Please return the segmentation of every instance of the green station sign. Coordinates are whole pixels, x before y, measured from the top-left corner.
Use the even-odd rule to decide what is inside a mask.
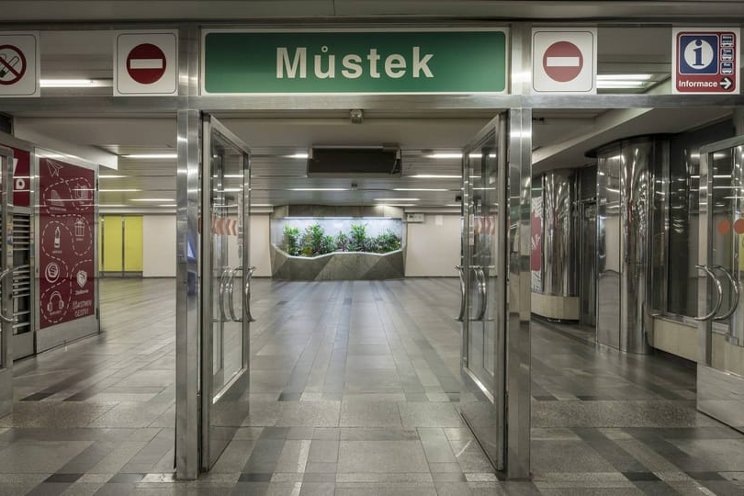
[[[285,32],[212,30],[203,32],[202,63],[202,94],[319,94],[334,93],[357,94],[421,94],[504,93],[507,87],[507,37],[504,29],[481,30],[342,31]]]

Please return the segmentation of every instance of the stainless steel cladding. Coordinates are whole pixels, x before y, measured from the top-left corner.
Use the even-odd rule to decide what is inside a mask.
[[[574,217],[572,213],[576,189],[576,175],[570,170],[550,171],[542,176],[543,216],[542,271],[542,293],[547,295],[562,296],[573,296],[577,295]]]
[[[653,178],[650,172],[657,161],[668,160],[668,140],[662,137],[640,137],[612,143],[596,151],[598,161],[597,188],[598,210],[598,281],[597,342],[631,353],[648,353],[650,326],[647,321],[646,299],[648,286],[649,240],[649,213],[651,206],[650,194]]]

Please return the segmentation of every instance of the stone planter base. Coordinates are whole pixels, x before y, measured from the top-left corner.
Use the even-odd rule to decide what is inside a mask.
[[[377,280],[399,278],[404,277],[404,259],[402,250],[383,254],[352,252],[336,252],[315,257],[292,256],[271,244],[272,277],[277,279],[298,280]]]

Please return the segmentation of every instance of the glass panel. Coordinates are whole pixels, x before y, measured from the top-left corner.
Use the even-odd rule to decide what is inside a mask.
[[[467,292],[466,310],[463,322],[463,378],[465,386],[460,399],[460,412],[494,465],[503,469],[504,449],[503,435],[504,421],[503,411],[504,379],[503,366],[505,315],[501,314],[504,306],[504,281],[498,278],[499,270],[506,271],[498,265],[504,261],[498,254],[499,246],[506,246],[506,242],[499,243],[499,236],[505,235],[498,224],[499,208],[499,162],[504,157],[499,152],[497,143],[502,143],[494,129],[494,125],[490,134],[467,152],[463,167],[464,187],[463,196],[464,212],[467,216],[466,229],[463,233],[463,262]],[[505,173],[505,164],[500,172]]]
[[[242,307],[244,282],[244,274],[248,274],[247,230],[249,198],[249,154],[215,119],[209,118],[204,132],[210,137],[205,148],[206,175],[202,183],[208,200],[202,222],[204,237],[202,242],[205,256],[202,271],[205,276],[205,293],[202,298],[203,317],[202,345],[204,392],[202,426],[203,441],[202,465],[205,470],[213,466],[248,414],[248,320]]]
[[[240,247],[237,227],[242,218],[243,208],[242,192],[244,153],[217,132],[213,131],[211,142],[212,172],[211,189],[211,232],[212,280],[213,384],[213,393],[216,397],[222,389],[243,368],[243,322],[234,320],[230,313],[229,294],[235,294],[235,287],[241,295],[242,280],[242,264],[242,251]]]

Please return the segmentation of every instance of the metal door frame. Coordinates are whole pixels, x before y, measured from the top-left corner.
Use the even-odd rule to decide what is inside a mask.
[[[3,244],[0,265],[0,308],[2,332],[0,334],[0,417],[11,412],[13,403],[13,357],[12,344],[13,340],[12,317],[13,306],[11,270],[13,266],[12,220],[13,210],[13,152],[9,149],[0,145],[0,188],[0,213],[2,226],[0,226],[0,238]]]
[[[242,239],[242,260],[244,277],[249,278],[248,269],[250,262],[249,239],[250,185],[250,148],[211,114],[201,113],[202,136],[201,215],[202,220],[200,281],[201,319],[201,414],[200,418],[201,428],[201,470],[208,471],[217,460],[211,458],[210,445],[211,425],[210,421],[211,405],[221,398],[246,385],[250,377],[249,362],[250,344],[248,308],[243,304],[242,321],[242,337],[243,349],[241,369],[221,387],[220,391],[215,391],[213,371],[213,352],[215,344],[213,340],[213,301],[214,281],[212,263],[213,247],[211,228],[212,208],[212,160],[211,151],[213,130],[218,133],[243,154],[243,209],[242,216],[243,228],[241,233]]]

